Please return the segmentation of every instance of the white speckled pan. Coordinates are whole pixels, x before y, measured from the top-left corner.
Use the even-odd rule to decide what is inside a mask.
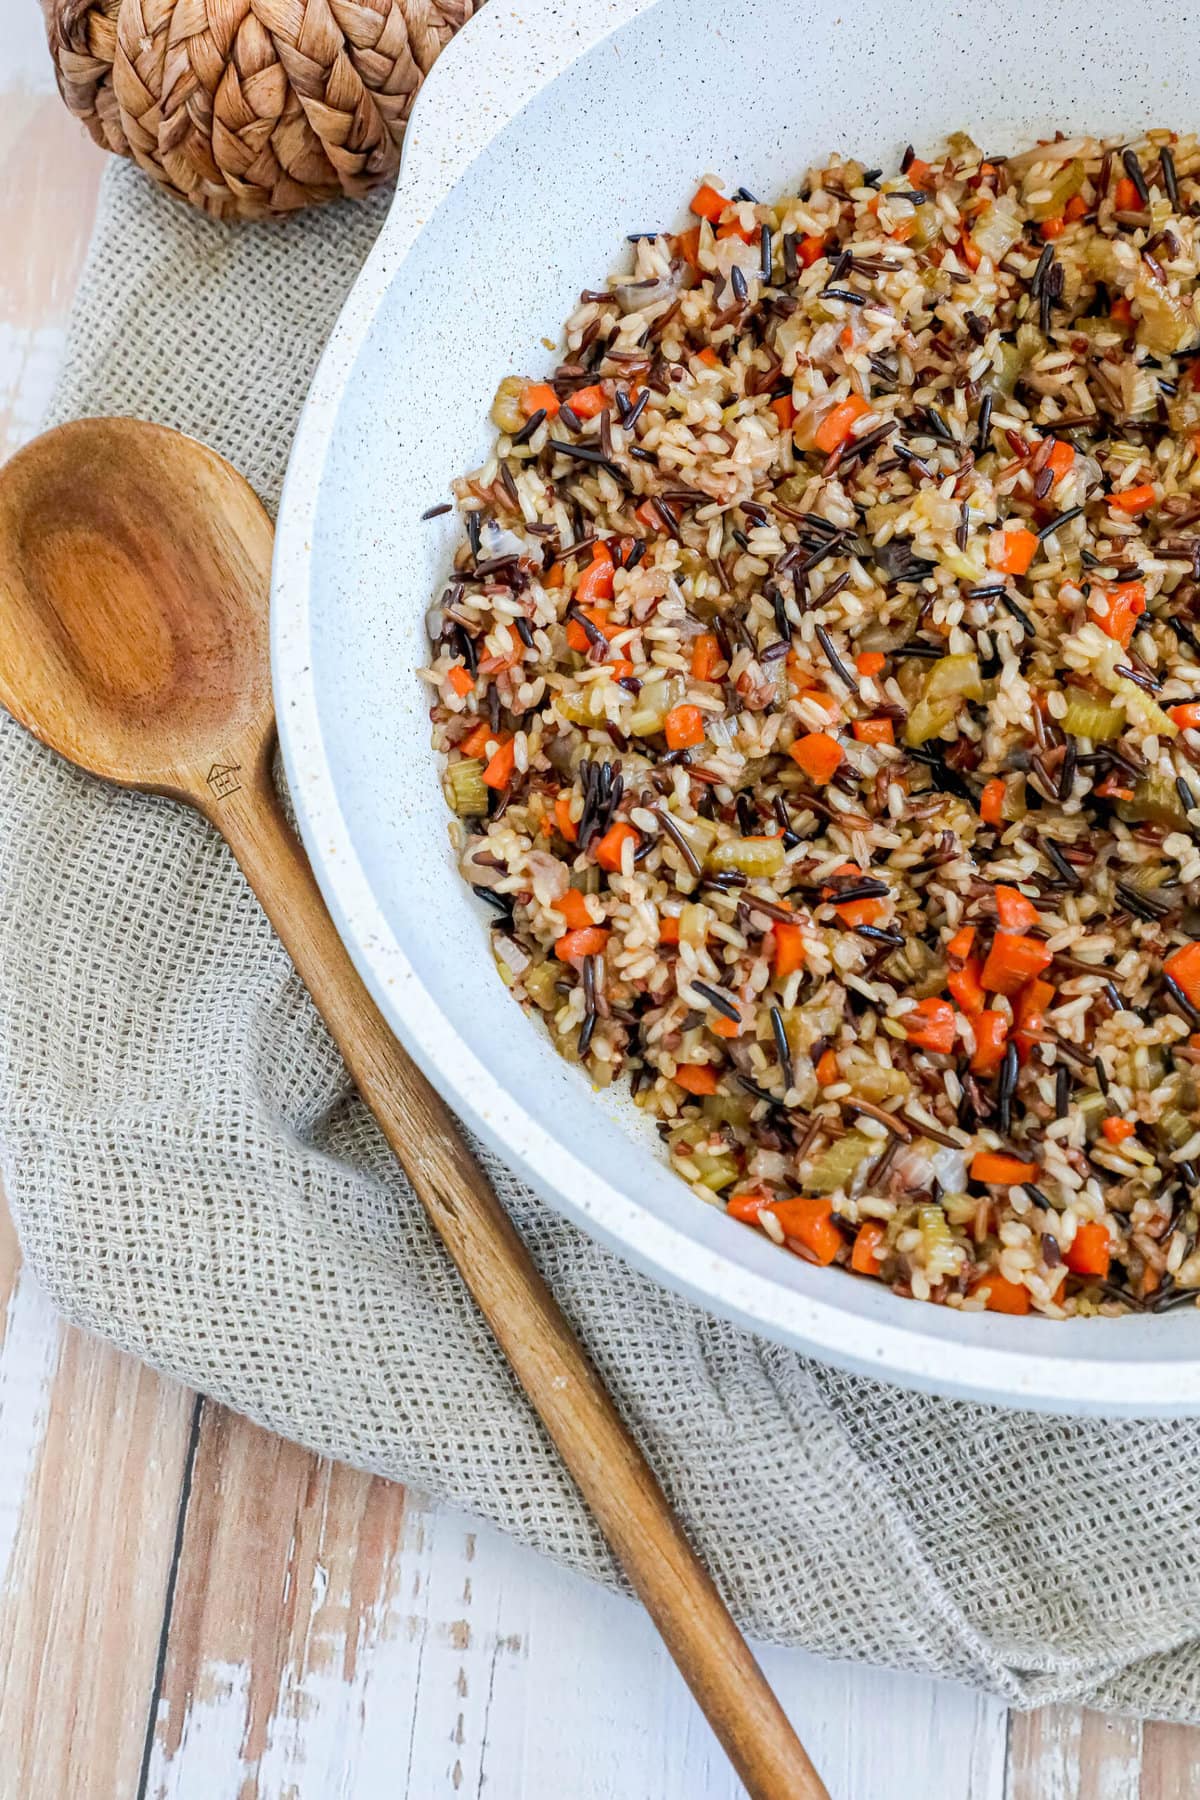
[[[625,232],[670,223],[704,171],[770,196],[830,148],[890,165],[908,140],[924,151],[961,127],[989,147],[1011,150],[1041,134],[1195,125],[1194,42],[1187,11],[1153,0],[1134,13],[1114,0],[1025,0],[1013,9],[982,0],[954,9],[905,0],[867,7],[852,0],[613,0],[585,7],[552,0],[493,0],[441,58],[414,111],[400,185],[384,233],[345,307],[318,371],[295,444],[278,522],[272,648],[283,749],[306,843],[339,929],[384,1013],[449,1101],[550,1203],[633,1263],[713,1311],[834,1362],[943,1392],[1060,1411],[1144,1414],[1200,1412],[1200,1315],[1061,1324],[956,1313],[897,1299],[878,1285],[807,1265],[701,1203],[661,1162],[637,1110],[614,1094],[596,1096],[503,990],[492,966],[479,908],[453,869],[422,684],[423,618],[450,557],[453,523],[418,521],[488,444],[487,408],[499,377],[544,370],[575,295],[617,264]]]

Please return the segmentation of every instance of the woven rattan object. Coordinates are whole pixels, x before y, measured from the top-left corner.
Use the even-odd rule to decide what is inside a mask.
[[[217,216],[268,217],[343,195],[358,195],[396,174],[403,131],[417,89],[442,48],[473,11],[473,0],[43,0],[62,99],[103,147],[132,158],[166,189]]]

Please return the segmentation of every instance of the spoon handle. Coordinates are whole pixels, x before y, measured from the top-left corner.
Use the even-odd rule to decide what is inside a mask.
[[[279,805],[268,768],[262,767],[236,791],[204,808],[228,843],[344,1056],[346,1064],[520,1382],[753,1800],[829,1800],[825,1788],[642,1455],[443,1102],[390,1032],[338,937],[306,858]]]

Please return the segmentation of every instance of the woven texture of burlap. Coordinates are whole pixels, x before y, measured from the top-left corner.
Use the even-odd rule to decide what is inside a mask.
[[[595,1578],[614,1579],[605,1550],[441,1251],[232,859],[202,820],[169,803],[113,790],[67,768],[4,719],[0,731],[0,1168],[28,1260],[66,1316],[288,1437],[351,1464],[432,1490]],[[968,1680],[1020,1705],[1060,1699],[1200,1721],[1200,1424],[1062,1421],[918,1397],[832,1371],[711,1319],[628,1270],[493,1166],[504,1199],[566,1311],[582,1334],[744,1625],[771,1641]],[[121,411],[187,429],[229,457],[274,505],[295,420],[320,346],[384,215],[385,199],[335,207],[286,224],[228,227],[172,203],[129,166],[111,168],[78,304],[54,416]]]

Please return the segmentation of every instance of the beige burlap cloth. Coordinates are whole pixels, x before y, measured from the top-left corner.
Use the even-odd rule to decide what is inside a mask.
[[[56,761],[5,718],[0,726],[0,1165],[27,1258],[65,1314],[158,1367],[313,1449],[441,1494],[593,1577],[613,1579],[607,1554],[378,1135],[237,868],[205,823],[174,805],[106,788]],[[1200,1424],[1065,1422],[918,1397],[831,1371],[716,1321],[655,1288],[494,1170],[518,1226],[612,1387],[740,1618],[754,1633],[786,1644],[960,1678],[1023,1704],[1066,1698],[1178,1718],[1200,1720]],[[381,221],[386,199],[322,210],[284,225],[220,226],[163,197],[132,168],[110,168],[53,413],[126,412],[178,425],[225,453],[274,504],[296,416],[323,339]]]

